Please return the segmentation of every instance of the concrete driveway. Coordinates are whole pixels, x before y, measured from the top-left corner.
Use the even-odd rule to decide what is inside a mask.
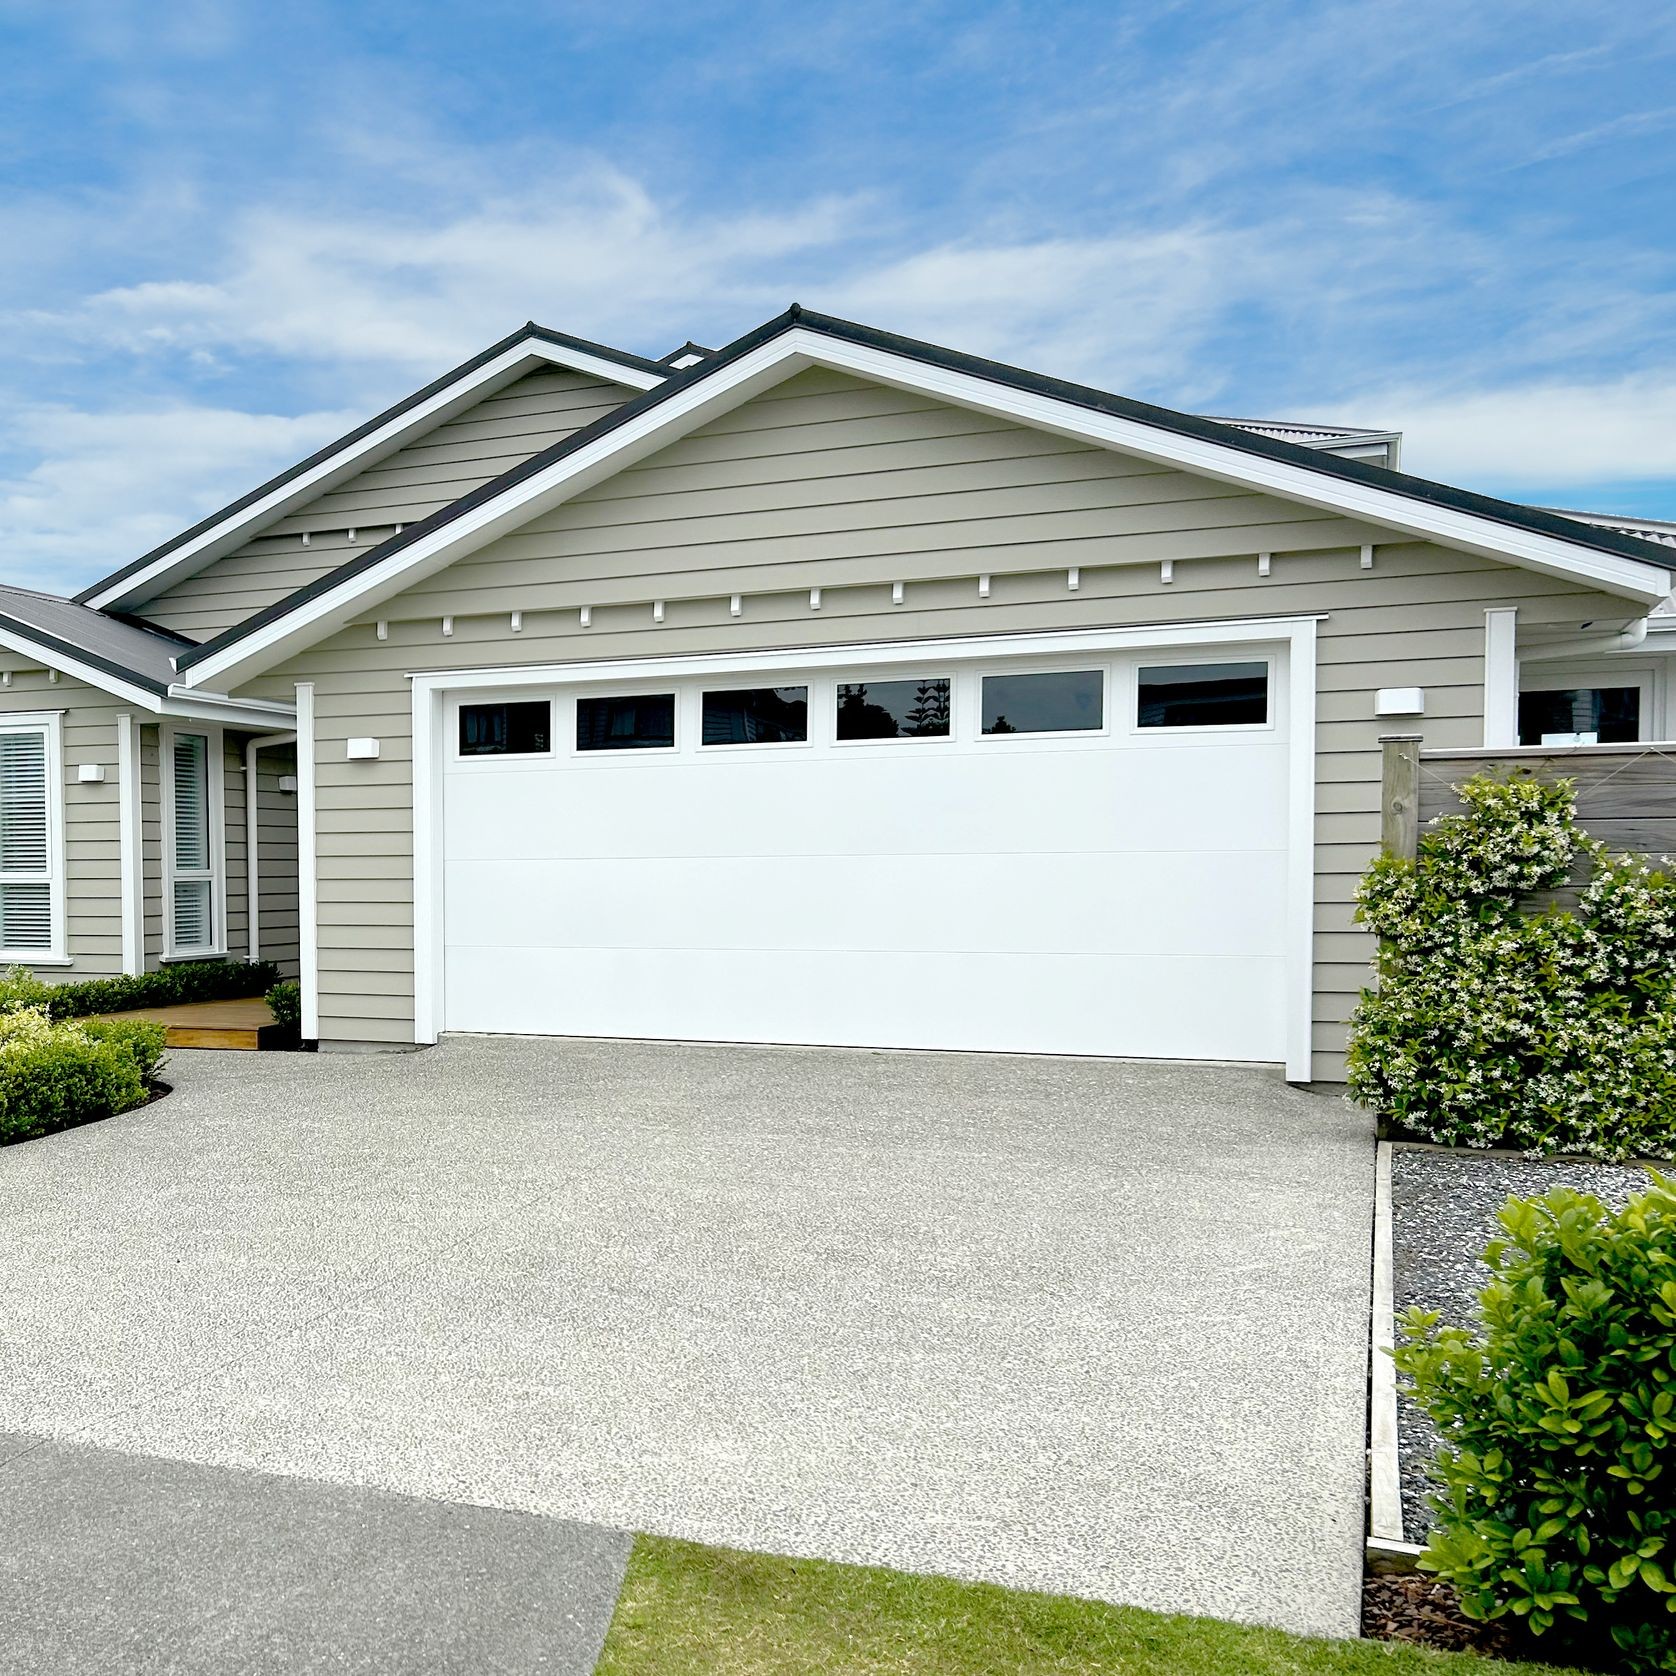
[[[1360,1565],[1371,1130],[1336,1097],[1294,1090],[1262,1070],[1070,1060],[466,1038],[408,1057],[176,1054],[174,1095],[141,1113],[0,1152],[0,1433],[768,1550],[878,1563],[1335,1634],[1355,1632]]]

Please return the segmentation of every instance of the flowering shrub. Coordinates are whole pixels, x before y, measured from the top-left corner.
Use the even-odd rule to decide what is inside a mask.
[[[1351,1022],[1348,1077],[1350,1092],[1384,1119],[1435,1140],[1481,1147],[1511,1145],[1535,1153],[1577,1153],[1614,1161],[1633,1156],[1676,1157],[1676,879],[1636,859],[1614,858],[1577,825],[1572,784],[1477,777],[1456,788],[1466,808],[1436,820],[1421,837],[1415,861],[1383,856],[1370,867],[1358,890],[1358,919],[1382,938],[1375,964],[1379,987],[1364,992]],[[1531,906],[1530,894],[1558,888],[1574,877],[1585,877],[1576,909]]]
[[[1676,1672],[1676,1190],[1676,1183],[1657,1177],[1649,1190],[1612,1215],[1594,1197],[1559,1188],[1537,1201],[1509,1200],[1499,1219],[1507,1235],[1484,1253],[1493,1278],[1481,1296],[1481,1325],[1475,1333],[1441,1325],[1437,1316],[1410,1310],[1395,1362],[1444,1438],[1435,1470],[1445,1492],[1433,1499],[1438,1521],[1420,1564],[1454,1584],[1466,1614],[1479,1620],[1511,1616],[1583,1653],[1592,1665],[1613,1657],[1634,1672]]]

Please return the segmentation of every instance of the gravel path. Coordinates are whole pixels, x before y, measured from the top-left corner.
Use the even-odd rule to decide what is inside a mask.
[[[1507,1196],[1536,1197],[1559,1185],[1589,1192],[1616,1208],[1648,1183],[1641,1167],[1543,1161],[1397,1147],[1393,1152],[1392,1188],[1395,1307],[1399,1319],[1411,1305],[1437,1312],[1451,1325],[1473,1326],[1477,1319],[1477,1297],[1489,1275],[1479,1256],[1487,1242],[1501,1232],[1496,1218]],[[1423,1541],[1430,1522],[1426,1468],[1437,1448],[1437,1432],[1428,1418],[1406,1398],[1398,1396],[1399,1429],[1405,1533],[1410,1541]]]

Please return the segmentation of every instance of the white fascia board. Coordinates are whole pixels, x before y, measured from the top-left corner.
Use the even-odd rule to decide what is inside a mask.
[[[162,701],[155,692],[44,644],[4,626],[0,626],[0,647],[39,661],[46,668],[53,669],[129,703],[156,712]]]
[[[224,556],[300,505],[328,491],[437,426],[457,416],[542,364],[556,365],[641,392],[664,381],[661,376],[533,337],[520,340],[500,355],[341,450],[178,547],[160,555],[151,565],[115,582],[85,602],[94,608],[105,609],[149,598],[174,581]]]
[[[340,628],[366,610],[651,454],[687,432],[808,368],[809,358],[787,351],[782,337],[745,356],[716,378],[699,381],[426,535],[415,539],[337,588],[320,595],[249,636],[181,672],[185,685],[236,685]]]
[[[236,728],[289,729],[295,724],[295,706],[278,701],[234,699],[218,693],[197,691],[174,685],[167,698],[157,704],[159,714],[222,723]]]
[[[1456,549],[1591,585],[1651,604],[1671,593],[1670,572],[1653,564],[1575,545],[1562,539],[1520,529],[1477,514],[1431,504],[1373,485],[1366,485],[1126,417],[1091,411],[1046,394],[1020,391],[970,374],[917,362],[880,349],[822,337],[809,357],[848,372],[1081,440],[1094,441],[1146,459],[1400,531]]]
[[[503,493],[438,528],[185,672],[187,684],[237,684],[351,621],[356,615],[672,442],[692,429],[811,366],[820,365],[1040,429],[1361,520],[1495,560],[1575,580],[1649,604],[1669,595],[1673,582],[1668,570],[1444,507],[1126,417],[1097,412],[1054,396],[1032,392],[795,326],[507,489]]]
[[[577,685],[660,677],[669,679],[783,671],[810,672],[907,661],[959,663],[1019,654],[1040,657],[1086,654],[1114,650],[1141,650],[1286,642],[1313,630],[1320,617],[1311,615],[973,635],[942,639],[836,643],[743,652],[684,653],[544,665],[518,665],[409,673],[416,690],[466,690],[514,686]]]

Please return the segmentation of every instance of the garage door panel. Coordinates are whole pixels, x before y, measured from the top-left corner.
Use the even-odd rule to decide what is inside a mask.
[[[931,827],[944,854],[1107,849],[1171,850],[1284,849],[1287,840],[1284,745],[1188,746],[1118,749],[1015,750],[1009,741],[992,749],[942,752],[907,746],[853,753],[703,758],[606,768],[547,762],[534,769],[456,775],[447,804],[448,854],[464,860],[518,860],[535,853],[573,858],[667,855],[677,843],[682,853],[720,856],[773,850],[798,854],[884,854],[926,849]]]
[[[1185,959],[1171,956],[1067,956],[766,953],[746,951],[549,949],[450,949],[445,1002],[450,1028],[468,1031],[1059,1053],[1099,1053],[1139,1057],[1274,1060],[1283,1052],[1283,981],[1278,958]]]
[[[1085,853],[1021,858],[1014,854],[962,855],[697,857],[599,861],[452,862],[445,880],[451,940],[482,945],[745,949],[933,950],[1096,953],[1261,954],[1275,950],[1283,930],[1285,855],[1230,852],[1208,866],[1198,853]]]

